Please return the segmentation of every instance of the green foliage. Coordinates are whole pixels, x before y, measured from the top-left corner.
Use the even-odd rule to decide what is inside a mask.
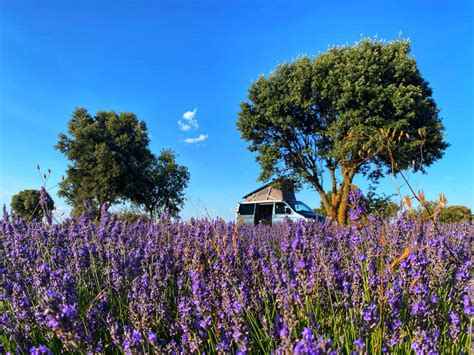
[[[60,134],[56,148],[70,160],[65,179],[60,184],[59,195],[65,198],[73,207],[75,215],[83,210],[83,201],[88,201],[95,212],[99,211],[100,206],[106,203],[110,206],[115,203],[132,197],[135,191],[140,188],[143,172],[153,159],[152,155],[148,147],[149,139],[146,125],[132,113],[122,113],[99,111],[95,116],[91,116],[85,108],[78,108],[73,113],[68,126],[68,135]]]
[[[415,209],[409,212],[414,218],[420,218],[425,222],[433,219],[434,218],[440,223],[444,224],[447,223],[464,222],[471,221],[472,216],[472,212],[468,207],[464,206],[444,206],[440,203],[436,201],[427,201],[425,204],[426,208],[422,206],[419,206]]]
[[[439,216],[439,221],[442,223],[448,223],[461,222],[470,221],[472,213],[470,209],[464,206],[449,206],[442,209]]]
[[[45,195],[44,199],[45,203],[43,208],[40,203],[41,197],[41,190],[29,189],[20,192],[12,197],[11,207],[13,212],[22,217],[28,220],[33,219],[39,219],[43,217],[45,213],[49,213],[55,209],[55,205],[53,200],[49,194],[44,190]]]
[[[325,209],[320,207],[318,208],[313,208],[313,210],[315,213],[320,215],[324,217],[327,217],[327,214]]]
[[[399,167],[411,167],[422,170],[441,157],[448,145],[443,139],[443,126],[428,83],[421,75],[414,58],[409,56],[410,42],[402,39],[391,42],[365,39],[353,46],[334,47],[313,58],[303,56],[292,62],[279,65],[269,76],[262,76],[250,86],[247,102],[242,102],[237,125],[244,139],[250,143],[249,150],[257,153],[256,159],[262,168],[260,179],[266,181],[273,177],[284,176],[311,184],[318,192],[329,215],[343,222],[346,214],[348,193],[355,174],[363,174],[375,181],[392,169],[393,159]],[[391,153],[383,149],[381,143],[389,132],[396,133],[398,143]],[[323,186],[322,176],[328,171],[332,179],[330,188]],[[330,202],[326,196],[325,191],[332,191],[335,197]]]
[[[142,221],[148,220],[149,216],[138,208],[126,208],[114,213],[118,220],[126,222],[135,222],[138,220],[144,220]]]
[[[366,198],[366,202],[367,214],[373,214],[379,216],[383,218],[390,217],[396,215],[401,208],[400,203],[397,203],[392,200],[392,196],[388,196],[384,194],[380,195],[376,194],[372,188],[367,194]]]
[[[166,149],[161,151],[159,157],[154,157],[151,163],[144,172],[142,186],[132,197],[132,201],[137,204],[142,205],[150,215],[151,218],[156,215],[160,215],[166,212],[173,216],[177,216],[185,200],[184,190],[187,186],[190,178],[189,170],[184,166],[177,164],[175,154],[172,150]]]

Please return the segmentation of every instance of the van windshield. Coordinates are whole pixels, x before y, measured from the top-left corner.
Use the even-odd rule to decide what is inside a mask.
[[[292,208],[295,212],[302,215],[306,217],[316,217],[316,215],[314,211],[308,206],[304,203],[300,201],[287,201],[287,202]]]

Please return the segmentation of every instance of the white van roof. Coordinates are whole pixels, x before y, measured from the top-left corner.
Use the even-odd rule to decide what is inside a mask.
[[[278,188],[274,186],[274,182],[271,182],[251,192],[244,196],[245,202],[249,202],[282,201],[292,201],[296,200],[294,191],[294,187],[292,184],[288,184],[283,188]]]

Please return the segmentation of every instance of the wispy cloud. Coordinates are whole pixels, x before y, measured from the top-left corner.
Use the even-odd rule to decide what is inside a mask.
[[[184,139],[184,142],[189,144],[193,144],[198,143],[205,141],[208,137],[208,135],[204,134],[200,134],[198,137],[194,138],[190,138]]]
[[[178,124],[181,130],[184,131],[188,131],[192,129],[197,129],[198,127],[198,122],[195,118],[197,112],[197,108],[196,108],[192,111],[188,111],[183,114],[183,122],[182,120],[178,120]]]

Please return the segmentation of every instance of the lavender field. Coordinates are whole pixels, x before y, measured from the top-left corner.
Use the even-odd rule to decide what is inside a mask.
[[[469,298],[471,244],[474,228],[468,224],[443,225],[439,231],[430,223],[425,224],[405,218],[394,221],[374,221],[365,225],[342,227],[315,222],[285,223],[275,226],[247,226],[208,220],[174,221],[163,218],[155,222],[122,222],[106,214],[98,223],[85,216],[51,224],[26,221],[4,214],[1,231],[0,342],[5,352],[43,354],[68,351],[76,353],[284,353],[309,354],[368,352],[465,353],[470,352],[473,308]]]

